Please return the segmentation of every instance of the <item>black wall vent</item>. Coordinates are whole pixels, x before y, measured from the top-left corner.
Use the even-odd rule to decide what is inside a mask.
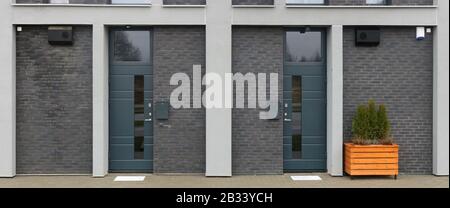
[[[360,28],[356,28],[356,46],[378,46],[380,43],[380,28],[376,27],[358,27]]]
[[[73,43],[73,32],[72,27],[68,26],[49,26],[48,29],[48,42],[52,45],[72,45]]]

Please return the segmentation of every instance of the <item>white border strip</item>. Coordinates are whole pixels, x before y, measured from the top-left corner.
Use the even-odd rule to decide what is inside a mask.
[[[291,176],[291,179],[294,181],[322,181],[322,178],[319,176]]]
[[[146,176],[117,176],[116,178],[115,176],[114,182],[143,182],[145,180]]]

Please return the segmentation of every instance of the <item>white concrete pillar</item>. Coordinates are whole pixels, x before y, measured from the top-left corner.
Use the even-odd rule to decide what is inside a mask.
[[[159,7],[163,6],[163,0],[151,0],[152,7],[153,6],[161,6]]]
[[[449,175],[449,58],[449,1],[445,0],[439,0],[435,2],[438,6],[438,18],[437,16],[438,25],[434,31],[434,83],[433,92],[434,96],[433,105],[433,174],[438,175]]]
[[[0,13],[2,17],[0,19],[0,27],[2,28],[0,31],[0,96],[0,130],[1,134],[0,139],[0,177],[14,177],[16,174],[16,116],[16,110],[15,79],[16,75],[15,64],[15,28],[11,23],[11,16],[10,1],[2,1],[0,4]]]
[[[232,28],[231,23],[232,19],[231,0],[212,0],[207,2],[206,21],[206,73],[216,73],[222,76],[223,81],[225,73],[232,73]],[[206,176],[232,176],[232,109],[228,108],[216,108],[212,109],[206,109]],[[232,95],[224,95],[223,99],[232,98]]]
[[[94,24],[93,27],[93,81],[93,177],[103,177],[107,175],[108,171],[108,143],[109,139],[108,132],[108,89],[108,35],[107,28],[102,24]]]
[[[327,165],[328,173],[333,176],[343,176],[343,25],[333,25],[328,29],[327,48],[328,56],[327,65]]]

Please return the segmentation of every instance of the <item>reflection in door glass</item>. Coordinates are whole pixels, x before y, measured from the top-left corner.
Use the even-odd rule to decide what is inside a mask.
[[[297,31],[288,31],[286,34],[286,61],[289,62],[303,63],[304,62],[321,62],[323,57],[322,50],[322,33],[319,31],[307,31],[303,32]]]
[[[301,159],[302,141],[302,124],[301,120],[302,108],[302,77],[300,76],[293,76],[292,79],[292,158],[295,159]]]
[[[134,159],[144,159],[144,75],[136,75],[134,81]]]
[[[150,31],[116,31],[114,38],[114,60],[120,62],[137,62],[148,63],[150,60]]]

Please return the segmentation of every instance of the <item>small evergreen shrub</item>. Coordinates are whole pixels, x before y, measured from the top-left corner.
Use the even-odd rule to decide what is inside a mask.
[[[377,106],[374,100],[369,100],[368,105],[362,105],[358,106],[356,114],[353,119],[352,124],[352,135],[353,133],[352,142],[355,144],[365,145],[376,144],[393,144],[392,139],[390,136],[390,123],[387,114],[387,110],[385,105],[381,105]]]

